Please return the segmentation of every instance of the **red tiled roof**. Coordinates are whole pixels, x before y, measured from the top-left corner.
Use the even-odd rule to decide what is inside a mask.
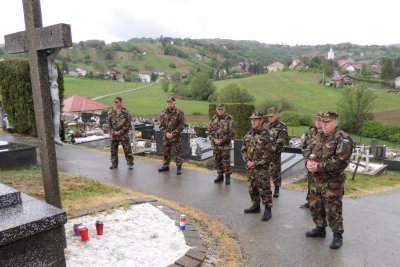
[[[62,101],[64,105],[63,109],[63,113],[81,112],[86,111],[90,111],[103,110],[108,108],[110,107],[102,103],[83,97],[79,95],[74,95]]]

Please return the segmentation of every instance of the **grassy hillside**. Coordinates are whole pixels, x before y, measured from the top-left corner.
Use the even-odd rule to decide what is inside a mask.
[[[341,95],[341,90],[327,87],[318,84],[319,78],[317,74],[305,72],[280,72],[233,80],[229,80],[219,81],[214,83],[219,90],[230,83],[237,83],[241,88],[245,88],[249,93],[255,97],[255,103],[258,108],[261,105],[267,100],[278,100],[285,98],[295,106],[297,112],[312,115],[319,111],[332,110],[336,110],[336,104]],[[162,91],[159,83],[152,86],[120,95],[124,98],[125,105],[132,113],[139,115],[157,115],[165,105],[165,99],[172,93]],[[140,87],[145,84],[139,83],[121,83],[113,81],[87,80],[68,78],[65,81],[65,94],[68,96],[76,93],[84,96],[93,97]],[[373,112],[380,112],[394,110],[400,110],[400,96],[388,93],[382,90],[374,90],[378,97],[376,101],[376,106]],[[208,101],[178,100],[177,105],[188,115],[208,114]],[[109,97],[99,100],[110,105],[114,97]]]
[[[230,83],[237,83],[241,88],[245,88],[249,93],[255,97],[255,103],[258,108],[267,100],[275,100],[286,99],[293,104],[298,112],[313,115],[319,111],[330,110],[336,110],[336,104],[341,95],[341,89],[337,89],[324,86],[318,83],[320,77],[318,74],[306,72],[278,72],[234,80],[217,81],[215,84],[219,90]],[[375,106],[374,112],[393,110],[400,110],[400,96],[388,93],[383,90],[373,90],[378,97]]]

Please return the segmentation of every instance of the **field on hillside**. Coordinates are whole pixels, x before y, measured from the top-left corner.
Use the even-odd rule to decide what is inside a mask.
[[[319,111],[330,110],[336,110],[336,104],[341,95],[341,89],[332,88],[324,86],[318,83],[320,77],[318,74],[306,72],[278,72],[263,75],[253,76],[247,78],[232,80],[225,80],[216,82],[215,85],[220,89],[231,83],[235,83],[240,87],[245,89],[256,98],[255,102],[257,109],[267,100],[275,100],[286,99],[293,104],[298,112],[313,115]],[[374,93],[378,96],[375,107],[374,112],[394,110],[400,110],[400,96],[390,94],[383,90],[374,90]]]
[[[336,110],[336,104],[341,95],[341,89],[337,89],[323,86],[318,83],[319,77],[316,73],[298,72],[280,72],[248,77],[241,79],[218,81],[214,83],[219,90],[230,83],[237,83],[241,88],[245,88],[251,94],[255,97],[255,104],[258,107],[268,99],[275,100],[286,99],[294,105],[297,112],[305,114],[313,115],[319,111],[332,110]],[[165,99],[172,94],[162,91],[159,84],[121,95],[125,100],[125,106],[133,113],[139,115],[154,115],[159,114],[160,110],[165,106]],[[88,80],[67,78],[65,79],[66,97],[75,93],[85,96],[93,97],[140,87],[146,84],[138,83],[121,83],[114,81]],[[374,90],[374,93],[378,96],[375,107],[374,112],[400,111],[400,96],[387,93],[383,90]],[[189,100],[178,100],[177,105],[188,115],[208,114],[208,102]],[[101,99],[101,102],[108,104],[112,103],[112,97]],[[377,116],[378,120],[382,117]]]
[[[65,98],[75,94],[90,98],[109,94],[121,91],[137,88],[147,84],[141,83],[122,83],[117,81],[95,80],[88,79],[68,78],[64,78],[65,94]]]

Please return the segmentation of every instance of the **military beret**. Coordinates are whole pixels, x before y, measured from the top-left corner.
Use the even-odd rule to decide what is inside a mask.
[[[224,108],[225,107],[224,103],[220,102],[221,103],[218,103],[216,107],[219,108]]]
[[[168,102],[175,102],[176,101],[175,98],[171,97],[170,97],[165,101]]]
[[[276,115],[278,115],[278,113],[274,107],[269,108],[267,109],[267,113],[266,116],[268,117]]]
[[[322,119],[323,115],[324,117],[324,112],[318,112],[316,116],[315,115],[314,119]]]
[[[329,122],[333,120],[336,120],[338,117],[339,116],[338,113],[330,111],[326,112],[325,112],[322,117],[322,121],[325,122]]]
[[[263,115],[259,112],[254,112],[250,118],[251,119],[262,119],[263,117]]]

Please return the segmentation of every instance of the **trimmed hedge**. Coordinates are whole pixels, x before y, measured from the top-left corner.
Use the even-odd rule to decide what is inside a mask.
[[[255,106],[251,104],[228,103],[225,103],[226,108],[226,112],[234,118],[235,132],[234,139],[243,139],[244,135],[250,130],[251,126],[249,118],[255,110]],[[216,113],[216,104],[212,103],[214,104],[209,104],[209,119]]]
[[[27,60],[15,59],[11,60],[7,60],[0,62],[0,94],[3,100],[4,110],[7,114],[10,121],[14,128],[14,131],[21,134],[25,134],[33,136],[36,136],[36,128],[31,84],[30,79],[30,75],[29,64]],[[59,75],[58,79],[60,102],[62,103],[64,96],[64,81],[62,73],[58,64],[56,63]]]
[[[400,134],[400,126],[389,125],[378,121],[368,121],[364,123],[364,124],[361,131],[361,134],[366,137],[375,138],[392,141],[397,141],[397,139]]]

